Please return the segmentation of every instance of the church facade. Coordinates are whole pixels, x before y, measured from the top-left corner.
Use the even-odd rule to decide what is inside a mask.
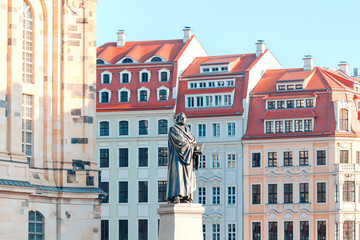
[[[100,211],[99,198],[103,192],[98,187],[98,170],[95,161],[95,130],[94,126],[95,104],[96,14],[96,1],[82,0],[51,1],[47,0],[1,0],[0,5],[0,57],[1,61],[0,72],[0,239],[99,239]]]

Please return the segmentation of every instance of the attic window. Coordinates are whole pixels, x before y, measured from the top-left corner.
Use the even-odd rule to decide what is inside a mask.
[[[105,64],[104,60],[100,59],[97,59],[96,64]]]
[[[133,60],[130,58],[126,58],[121,62],[124,63],[133,63]]]
[[[217,67],[213,67],[212,70],[213,72],[218,71],[219,71],[219,68]]]
[[[203,72],[209,72],[211,70],[208,68],[203,68]]]
[[[301,84],[296,84],[295,87],[297,89],[303,89],[303,85]]]
[[[285,88],[286,90],[285,85],[278,85],[278,90],[285,90]]]
[[[162,59],[159,57],[153,57],[151,60],[151,62],[162,62]]]
[[[221,71],[228,71],[228,67],[221,67]]]

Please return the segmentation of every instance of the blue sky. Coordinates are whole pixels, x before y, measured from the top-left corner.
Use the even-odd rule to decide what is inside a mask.
[[[347,61],[350,65],[350,71],[352,75],[354,66],[360,68],[360,0],[252,0],[224,0],[220,1],[208,0],[151,0],[124,1],[116,0],[99,0],[97,4],[97,46],[109,42],[116,41],[116,30],[123,29],[127,32],[126,41],[176,39],[182,38],[183,34],[182,30],[184,26],[191,26],[193,32],[200,41],[209,55],[216,55],[246,53],[255,52],[255,40],[265,40],[267,46],[279,61],[284,68],[293,67],[303,67],[303,55],[311,55],[315,58],[315,66],[335,68],[340,61]]]

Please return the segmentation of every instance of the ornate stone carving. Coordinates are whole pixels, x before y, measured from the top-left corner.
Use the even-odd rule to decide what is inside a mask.
[[[67,5],[71,11],[75,14],[77,14],[81,8],[85,8],[85,1],[83,0],[67,0]]]

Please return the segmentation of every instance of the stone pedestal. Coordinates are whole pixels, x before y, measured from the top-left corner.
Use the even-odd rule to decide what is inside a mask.
[[[185,203],[174,204],[166,204],[160,205],[158,209],[158,213],[160,216],[160,221],[159,240],[203,240],[202,225],[202,216],[205,210],[205,209],[201,204]]]

